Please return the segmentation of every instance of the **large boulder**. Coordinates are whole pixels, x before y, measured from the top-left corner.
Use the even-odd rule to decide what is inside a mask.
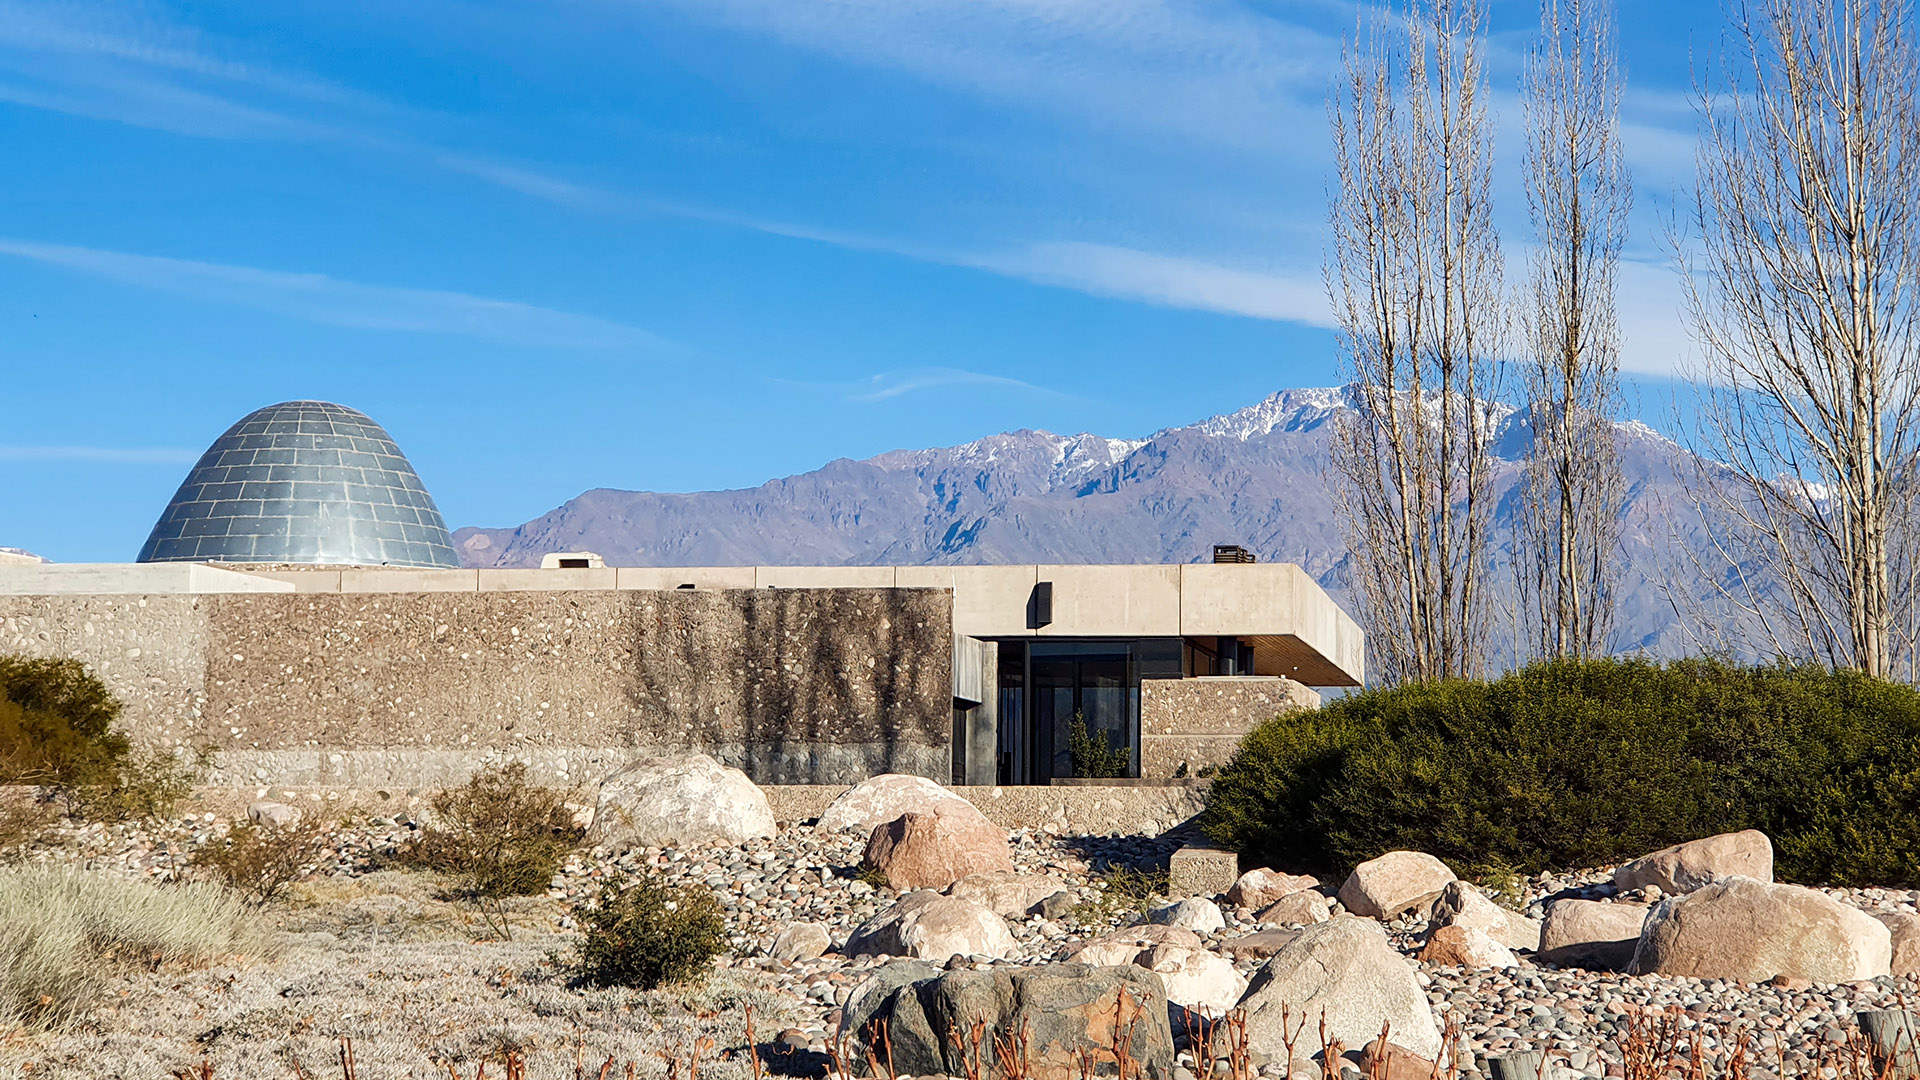
[[[1088,943],[1073,954],[1072,962],[1104,967],[1130,965],[1152,971],[1161,976],[1168,1001],[1216,1017],[1234,1008],[1247,986],[1247,979],[1240,974],[1231,960],[1202,948],[1181,944],[1127,942],[1116,939]]]
[[[1905,913],[1885,913],[1875,916],[1888,927],[1891,935],[1891,974],[1896,977],[1909,977],[1920,976],[1920,915]]]
[[[1267,907],[1287,896],[1318,887],[1319,881],[1312,876],[1287,874],[1264,868],[1258,868],[1244,872],[1224,896],[1228,904],[1255,910]]]
[[[1128,1037],[1130,1053],[1146,1080],[1170,1080],[1173,1072],[1173,1043],[1167,999],[1159,976],[1134,966],[1097,967],[1071,963],[938,973],[923,964],[887,964],[853,990],[843,1010],[839,1032],[855,1075],[867,1075],[870,1042],[884,1026],[886,1041],[873,1055],[898,1075],[970,1075],[969,1061],[978,1061],[994,1071],[993,1035],[1024,1038],[1031,1067],[1023,1074],[1035,1080],[1079,1080],[1089,1055],[1096,1073],[1112,1073],[1116,1040]],[[987,1040],[977,1049],[969,1044],[977,1025],[984,1025]],[[949,1035],[953,1032],[963,1033],[960,1046]]]
[[[1117,956],[1129,958],[1143,950],[1162,945],[1172,945],[1195,949],[1205,948],[1202,939],[1193,931],[1177,926],[1147,924],[1117,929],[1089,939],[1068,956],[1073,962],[1107,966],[1123,963],[1131,963],[1131,959],[1112,959]]]
[[[1181,927],[1199,934],[1211,933],[1225,928],[1225,918],[1218,906],[1211,901],[1200,897],[1188,897],[1154,908],[1147,912],[1147,921],[1151,924]]]
[[[1429,1080],[1450,1073],[1433,1060],[1421,1056],[1393,1043],[1375,1038],[1358,1055],[1359,1074],[1372,1080]]]
[[[943,889],[970,875],[991,872],[1015,872],[1006,832],[980,816],[936,812],[932,813],[909,813],[875,828],[870,836],[862,864],[878,872],[897,890]]]
[[[1045,875],[1020,873],[1008,871],[991,871],[969,875],[954,882],[944,890],[947,895],[979,903],[1004,917],[1017,918],[1033,913],[1047,899],[1065,890],[1065,884],[1059,880]]]
[[[1325,922],[1331,917],[1330,904],[1318,891],[1304,890],[1287,895],[1260,910],[1256,916],[1256,921],[1265,924],[1304,925]]]
[[[1750,829],[1686,842],[1654,852],[1619,866],[1614,872],[1613,883],[1620,889],[1641,889],[1651,885],[1668,894],[1689,893],[1728,876],[1739,876],[1763,882],[1773,881],[1773,850],[1769,838],[1762,832]]]
[[[1861,910],[1840,903],[1815,890],[1735,876],[1659,903],[1648,915],[1630,968],[1631,972],[1761,982],[1780,976],[1824,983],[1859,981],[1889,975],[1892,951],[1889,927]]]
[[[907,813],[951,812],[985,818],[971,802],[925,777],[902,774],[882,774],[860,782],[838,796],[819,817],[816,828],[827,832],[857,827],[862,834],[870,834],[875,827],[897,819]]]
[[[247,819],[254,825],[272,828],[291,826],[301,819],[301,810],[286,803],[266,800],[252,802],[247,808]]]
[[[1269,929],[1227,939],[1220,943],[1219,947],[1222,952],[1236,960],[1244,959],[1265,960],[1298,938],[1302,931],[1295,929]]]
[[[1433,965],[1483,969],[1490,968],[1515,968],[1519,961],[1508,947],[1481,929],[1459,924],[1449,924],[1434,929],[1428,936],[1419,957],[1422,962]]]
[[[1458,926],[1479,930],[1508,948],[1534,951],[1540,948],[1541,923],[1504,908],[1495,903],[1471,883],[1457,880],[1447,884],[1435,902],[1432,927]]]
[[[1536,960],[1561,966],[1617,971],[1623,970],[1630,964],[1649,910],[1646,905],[1567,898],[1555,901],[1548,907]]]
[[[1394,851],[1357,865],[1339,891],[1339,900],[1349,913],[1383,920],[1424,906],[1435,899],[1456,876],[1442,861],[1426,853],[1411,851]]]
[[[944,963],[956,955],[1006,957],[1018,947],[1003,918],[975,902],[919,890],[902,897],[894,906],[855,928],[842,952],[851,959],[864,956],[899,956]]]
[[[594,845],[634,847],[692,846],[717,841],[733,844],[776,835],[777,827],[766,795],[741,771],[721,764],[705,754],[690,752],[681,754],[644,756],[629,763],[602,782],[587,840]]]
[[[827,927],[819,923],[798,922],[789,925],[776,936],[769,949],[769,956],[783,963],[794,963],[819,957],[831,948],[831,938]]]
[[[1379,1036],[1383,1023],[1389,1027],[1389,1040],[1431,1060],[1439,1057],[1442,1036],[1412,966],[1390,943],[1382,926],[1368,919],[1343,916],[1301,930],[1293,942],[1282,947],[1258,970],[1239,1006],[1246,1011],[1249,1047],[1257,1053],[1284,1059],[1283,1011],[1295,1026],[1304,1020],[1309,1031],[1316,1032],[1323,1016],[1330,1036],[1349,1049],[1358,1049]]]

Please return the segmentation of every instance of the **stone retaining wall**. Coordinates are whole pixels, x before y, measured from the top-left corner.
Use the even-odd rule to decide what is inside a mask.
[[[1319,707],[1319,693],[1290,679],[1269,677],[1202,677],[1186,679],[1148,679],[1141,682],[1141,778],[1155,779],[1198,775],[1229,760],[1243,736],[1261,723],[1287,711]]]
[[[1192,820],[1204,809],[1207,787],[1205,781],[1163,786],[1120,786],[1086,785],[1039,787],[958,786],[949,789],[973,802],[990,820],[1005,828],[1051,828],[1064,835],[1159,835]],[[193,807],[225,814],[243,814],[247,804],[259,798],[303,805],[325,805],[330,813],[358,812],[389,815],[430,805],[431,788],[358,788],[294,785],[259,785],[251,786],[209,786],[195,791]],[[776,820],[786,824],[816,818],[848,786],[836,785],[769,785],[764,787]],[[578,786],[578,802],[589,806],[595,799],[592,782]]]
[[[637,750],[693,748],[744,769],[761,783],[849,782],[888,770],[946,780],[950,771],[952,595],[943,589],[736,590],[0,596],[0,650],[27,655],[72,656],[88,664],[127,705],[122,724],[142,744],[216,748],[223,763],[215,783],[418,788],[456,781],[491,756],[525,757],[542,783],[595,780]]]

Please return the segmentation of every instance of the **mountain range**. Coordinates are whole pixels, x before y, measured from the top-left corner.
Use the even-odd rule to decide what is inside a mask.
[[[1215,543],[1240,543],[1264,561],[1297,562],[1345,603],[1347,554],[1327,486],[1332,420],[1350,401],[1340,388],[1282,390],[1244,409],[1132,439],[1020,429],[947,448],[893,451],[863,460],[835,460],[816,470],[746,489],[684,493],[592,489],[533,520],[512,528],[461,528],[454,533],[455,546],[468,566],[531,566],[547,552],[585,550],[600,553],[609,565],[718,565],[1066,563],[1173,563],[1206,559]],[[1667,593],[1675,576],[1669,553],[1685,450],[1641,423],[1620,423],[1615,428],[1626,483],[1616,649],[1668,656],[1689,650],[1685,630],[1677,625]],[[1496,651],[1511,647],[1512,593],[1509,565],[1521,462],[1531,437],[1522,411],[1496,409],[1493,539]]]

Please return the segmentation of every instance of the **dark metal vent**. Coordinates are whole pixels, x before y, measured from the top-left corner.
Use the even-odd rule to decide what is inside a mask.
[[[1213,562],[1217,564],[1251,564],[1257,562],[1257,557],[1242,545],[1213,545]]]

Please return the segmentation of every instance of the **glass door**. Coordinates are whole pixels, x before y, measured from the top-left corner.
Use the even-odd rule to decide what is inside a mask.
[[[1136,711],[1130,642],[1054,642],[1038,641],[1030,646],[1031,726],[1038,743],[1032,758],[1037,774],[1031,782],[1046,783],[1052,779],[1077,776],[1126,777],[1137,772],[1133,743]]]

